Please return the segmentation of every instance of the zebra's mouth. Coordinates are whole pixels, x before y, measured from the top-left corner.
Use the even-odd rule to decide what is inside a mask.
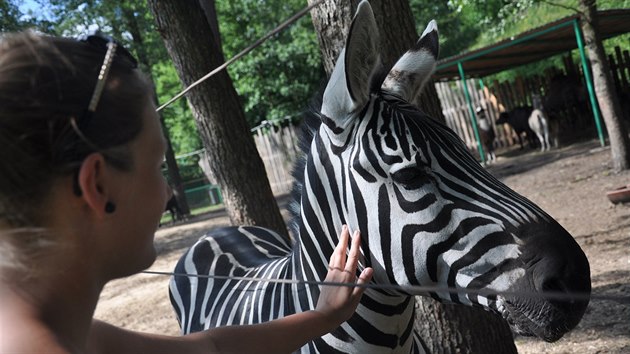
[[[508,323],[513,331],[519,335],[528,336],[534,336],[549,342],[554,342],[560,339],[564,334],[570,330],[565,314],[554,306],[551,302],[529,299],[507,299],[500,296],[497,300],[497,309],[502,316]]]

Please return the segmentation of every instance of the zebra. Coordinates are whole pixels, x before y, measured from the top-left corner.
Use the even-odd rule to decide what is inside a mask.
[[[553,342],[578,324],[588,304],[588,296],[571,301],[514,295],[542,291],[591,294],[589,261],[571,235],[539,207],[500,182],[478,163],[454,132],[440,122],[429,117],[410,103],[431,75],[438,53],[438,33],[435,21],[431,21],[416,44],[384,76],[380,72],[378,29],[369,3],[362,0],[354,16],[344,48],[323,93],[321,109],[306,118],[305,157],[297,169],[294,190],[298,197],[290,209],[295,217],[289,225],[294,236],[291,243],[272,230],[254,226],[239,226],[216,229],[200,238],[178,261],[168,289],[183,334],[218,326],[259,323],[314,308],[320,289],[308,282],[323,281],[327,271],[327,261],[337,243],[343,223],[361,231],[362,252],[360,267],[374,268],[372,286],[364,294],[355,314],[337,329],[301,347],[300,353],[424,353],[420,336],[413,330],[415,295],[430,296],[443,302],[482,307],[503,316],[515,332]],[[498,295],[450,292],[446,290],[422,290],[419,285],[496,291]],[[286,282],[260,281],[256,279],[280,279]]]

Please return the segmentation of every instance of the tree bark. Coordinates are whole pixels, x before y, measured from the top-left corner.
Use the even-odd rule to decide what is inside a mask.
[[[186,198],[182,180],[172,146],[169,130],[165,123],[163,116],[160,113],[160,122],[163,130],[167,145],[165,155],[167,171],[172,189],[178,205],[183,215],[190,215],[190,209]],[[153,64],[150,58],[146,53],[144,41],[135,14],[137,12],[128,7],[123,6],[122,11],[125,21],[127,29],[128,28],[135,46],[137,48],[138,60],[141,66],[144,66],[144,71],[149,75],[149,79],[153,82],[153,77],[151,72],[151,68]],[[157,105],[157,91],[152,94]],[[155,87],[154,83],[152,86]]]
[[[215,3],[215,0],[199,0],[201,6],[204,12],[212,33],[214,34],[214,40],[217,45],[220,54],[223,61],[225,60],[224,55],[222,49],[222,41],[219,28]]]
[[[209,165],[221,189],[227,213],[233,225],[256,225],[269,228],[288,238],[288,232],[270,187],[263,163],[257,151],[240,102],[228,73],[224,70],[189,91],[187,97],[208,156]],[[187,87],[223,63],[217,43],[202,9],[198,1],[175,1],[149,0],[148,5],[155,19],[157,27],[182,82]]]
[[[513,340],[512,333],[509,327],[501,317],[477,308],[451,304],[442,304],[430,298],[416,297],[416,316],[414,326],[419,333],[429,353],[434,354],[468,353],[483,354],[492,354],[517,353],[517,349]]]
[[[602,116],[605,123],[611,148],[613,169],[617,172],[630,168],[630,141],[628,137],[628,130],[622,120],[622,113],[621,108],[611,76],[608,63],[601,39],[597,30],[598,24],[596,4],[596,0],[579,0],[579,9],[581,13],[581,26],[592,72],[594,88]]]
[[[509,326],[501,318],[482,309],[453,305],[444,305],[432,299],[418,296],[416,300],[416,316],[415,325],[430,353],[517,353]],[[381,35],[382,60],[385,67],[390,68],[400,56],[410,48],[418,39],[408,0],[370,0]],[[338,56],[345,44],[345,39],[359,0],[328,0],[311,11],[313,23],[317,32],[326,72],[330,76]],[[422,110],[433,117],[445,121],[433,82],[429,82],[416,102]],[[309,4],[316,0],[308,0]]]

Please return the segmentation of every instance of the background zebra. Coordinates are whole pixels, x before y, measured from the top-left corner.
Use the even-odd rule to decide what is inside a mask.
[[[374,267],[374,284],[429,285],[510,292],[533,292],[550,291],[590,293],[590,273],[587,259],[571,235],[541,209],[494,178],[479,165],[456,135],[444,125],[430,118],[409,103],[433,72],[438,51],[438,29],[432,20],[414,47],[402,57],[386,75],[379,75],[378,32],[370,5],[364,0],[359,6],[351,27],[346,44],[324,93],[321,109],[314,119],[307,119],[307,151],[302,166],[296,169],[296,218],[291,226],[296,237],[292,245],[272,231],[255,227],[234,227],[215,230],[200,239],[178,262],[175,273],[226,276],[220,279],[175,276],[170,285],[171,298],[184,334],[221,325],[255,323],[314,308],[319,292],[318,287],[295,283],[285,284],[255,281],[247,278],[264,278],[298,280],[323,280],[327,270],[327,261],[335,246],[344,223],[362,232],[363,266]],[[422,343],[413,330],[414,295],[428,295],[442,301],[482,307],[501,314],[517,332],[553,342],[578,324],[588,304],[588,300],[564,301],[509,295],[486,296],[442,291],[419,294],[394,289],[367,289],[355,315],[335,331],[302,347],[301,352],[408,353],[423,352]]]

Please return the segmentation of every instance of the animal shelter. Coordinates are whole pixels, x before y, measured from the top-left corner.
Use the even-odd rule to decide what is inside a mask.
[[[581,100],[575,98],[574,107],[579,103],[587,107],[577,113],[590,112],[602,147],[605,143],[601,117],[596,100],[590,68],[586,56],[582,32],[579,22],[579,16],[575,14],[547,24],[485,47],[439,60],[433,77],[442,105],[447,124],[459,135],[469,148],[478,150],[482,163],[486,158],[481,142],[475,107],[483,107],[496,132],[497,145],[502,146],[509,146],[515,143],[511,129],[497,129],[495,123],[500,113],[531,102],[531,94],[545,95],[557,91],[556,87],[583,86],[583,95],[569,92],[568,97],[582,96]],[[564,66],[564,73],[552,69],[543,75],[529,78],[518,78],[512,83],[503,83],[493,82],[489,85],[482,80],[487,76],[569,52],[578,49],[580,61],[578,65],[573,64],[570,56],[563,58]],[[630,32],[630,9],[598,11],[598,29],[601,41]],[[630,74],[630,56],[627,49],[615,48],[615,55],[608,55],[612,76],[619,95],[630,95],[628,80]]]

